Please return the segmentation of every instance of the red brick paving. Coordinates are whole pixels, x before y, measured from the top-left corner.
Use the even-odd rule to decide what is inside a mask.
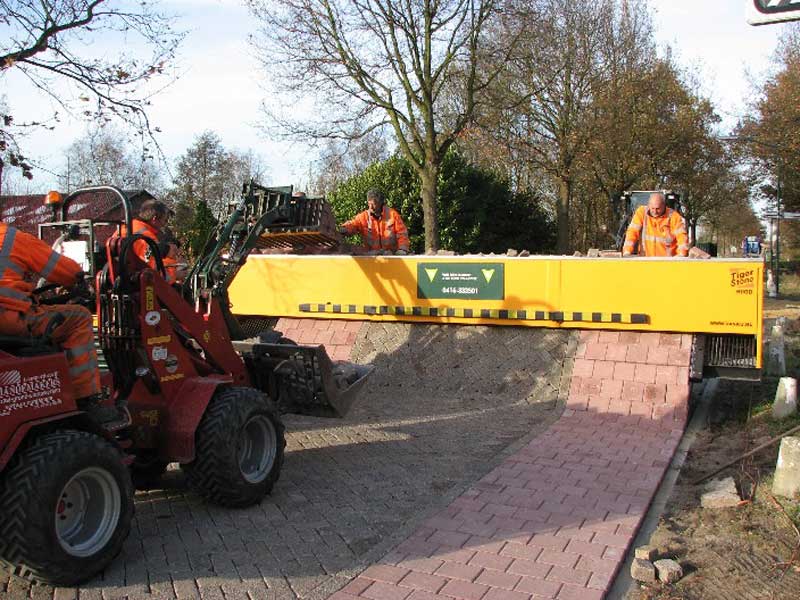
[[[302,345],[324,345],[331,360],[349,360],[357,335],[364,323],[360,321],[325,319],[301,319],[284,317],[280,318],[274,329],[282,332],[284,336]]]
[[[329,600],[373,599],[432,600],[529,600],[543,598],[592,600],[603,598],[611,584],[677,446],[686,423],[689,394],[688,368],[692,336],[683,334],[583,331],[577,351],[566,409],[561,418],[544,433],[502,463],[418,529],[380,562],[363,572]]]

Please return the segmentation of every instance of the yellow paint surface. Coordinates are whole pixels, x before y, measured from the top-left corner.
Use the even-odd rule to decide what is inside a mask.
[[[693,260],[689,259],[544,257],[514,258],[499,256],[473,257],[414,256],[410,257],[379,257],[255,255],[250,257],[231,286],[230,293],[234,314],[249,315],[508,325],[756,335],[758,339],[759,354],[757,364],[761,364],[761,327],[763,303],[763,262],[738,259]],[[443,317],[314,313],[300,311],[300,304],[327,304],[356,305],[523,310],[527,311],[644,314],[648,317],[646,324],[571,322]],[[503,263],[505,271],[505,300],[480,300],[464,299],[430,300],[417,298],[417,266],[418,262],[431,263]]]

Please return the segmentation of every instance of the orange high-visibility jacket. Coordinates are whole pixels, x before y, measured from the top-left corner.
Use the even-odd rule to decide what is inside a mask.
[[[381,218],[377,219],[367,210],[360,213],[351,220],[345,222],[342,226],[348,235],[360,234],[364,247],[369,251],[380,250],[396,251],[400,250],[409,251],[410,245],[407,229],[398,211],[385,205],[384,204]]]
[[[688,237],[684,220],[678,212],[668,208],[661,217],[654,217],[649,214],[646,206],[640,206],[635,212],[627,231],[623,250],[623,254],[632,254],[637,242],[639,242],[639,254],[643,256],[687,256],[689,248]]]
[[[159,240],[159,231],[148,222],[133,218],[132,223],[133,235],[141,235],[149,238],[158,244]],[[133,249],[136,256],[151,268],[155,270],[156,264],[150,247],[144,240],[138,240],[134,242]],[[167,276],[167,282],[175,281],[177,260],[162,255],[162,264],[164,265]],[[122,229],[122,237],[126,237],[126,228],[123,224]]]
[[[34,284],[30,282],[31,276],[40,277],[50,282],[65,286],[71,286],[76,283],[78,275],[82,270],[80,265],[71,259],[53,250],[43,241],[4,223],[0,223],[0,307],[16,311],[25,312],[31,308],[31,292],[34,288]]]

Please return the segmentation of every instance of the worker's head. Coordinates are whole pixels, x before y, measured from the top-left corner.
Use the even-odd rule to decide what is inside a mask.
[[[663,215],[666,210],[666,200],[664,194],[660,192],[655,192],[650,195],[648,202],[648,211],[651,216],[658,217]]]
[[[379,216],[385,203],[385,200],[382,192],[376,189],[372,189],[367,192],[367,203],[369,211],[375,216]]]
[[[138,212],[138,219],[147,222],[156,229],[160,229],[166,225],[169,215],[169,211],[167,207],[164,203],[154,199],[150,199],[143,202]]]

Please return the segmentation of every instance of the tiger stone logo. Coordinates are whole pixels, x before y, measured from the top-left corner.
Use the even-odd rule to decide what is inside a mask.
[[[36,409],[61,404],[61,383],[58,371],[49,372],[28,377],[22,377],[19,371],[15,370],[0,372],[0,417],[8,416],[13,412],[23,409],[30,408]]]

